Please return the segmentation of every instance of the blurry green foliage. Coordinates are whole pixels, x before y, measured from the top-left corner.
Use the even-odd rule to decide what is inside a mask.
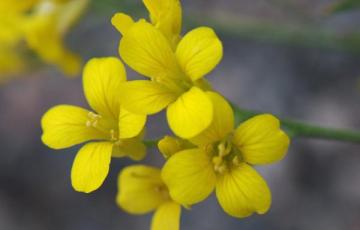
[[[360,0],[344,0],[334,5],[330,8],[330,13],[336,13],[345,11],[350,10],[357,9],[355,8],[360,8]]]

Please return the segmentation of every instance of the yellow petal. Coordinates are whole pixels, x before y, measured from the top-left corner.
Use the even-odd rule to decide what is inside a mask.
[[[82,147],[79,151],[75,159],[72,167],[71,174],[72,186],[76,191],[81,192],[89,193],[99,188],[103,183],[109,171],[109,169],[113,144],[109,142],[95,142],[93,143],[89,143]]]
[[[242,124],[236,129],[233,142],[235,143],[241,152],[243,157],[246,162],[253,164],[266,164],[281,160],[286,154],[289,146],[290,140],[288,136],[280,129],[280,124],[279,120],[275,117],[269,114],[265,114],[256,116],[248,120]]]
[[[213,120],[210,126],[204,131],[197,136],[191,139],[190,141],[195,144],[199,146],[215,143],[216,142],[222,140],[233,131],[234,125],[234,116],[233,111],[231,107],[227,101],[222,96],[217,93],[212,92],[208,92],[207,94],[211,100],[213,105],[214,111]]]
[[[127,156],[134,160],[138,161],[143,159],[146,155],[146,146],[137,138],[132,138],[130,139],[126,139],[120,140],[120,143],[114,146],[112,156],[115,157],[123,157]]]
[[[22,12],[27,11],[33,7],[39,0],[20,0],[16,1],[10,0],[1,0],[0,3],[0,11],[1,13],[12,12]]]
[[[222,44],[221,42],[215,33],[211,28],[204,27],[200,27],[191,31],[185,35],[178,45],[176,52],[177,57],[180,65],[183,71],[194,81],[198,80],[211,71],[215,68],[222,58],[223,52]]]
[[[172,50],[169,43],[160,31],[155,28],[150,24],[144,21],[139,21],[132,26],[123,37],[120,42],[119,50],[121,58],[133,69],[143,75],[149,77],[157,77],[161,76],[176,77],[179,71],[175,55]]]
[[[163,182],[162,182],[159,169],[143,165],[134,165],[126,167],[122,170],[118,178],[118,192],[116,200],[117,204],[123,209],[128,212],[132,214],[143,214],[151,211],[157,208],[169,199],[166,188]]]
[[[59,5],[59,6],[57,22],[57,27],[60,34],[66,34],[71,28],[74,24],[76,24],[82,15],[86,10],[90,2],[90,0],[74,0],[70,1],[66,0],[59,0],[55,2]],[[43,4],[46,5],[46,3]]]
[[[189,150],[184,150],[172,156],[165,164],[162,170],[162,176],[163,180],[168,187],[173,200],[183,205],[191,205],[202,201],[210,195],[214,189],[216,181],[216,176],[212,164],[208,155],[200,149],[191,149]]]
[[[151,21],[164,35],[175,48],[180,37],[181,28],[182,24],[182,11],[181,6],[179,0],[143,0],[144,3],[150,14]]]
[[[216,194],[220,204],[226,213],[234,217],[243,218],[249,216],[255,212],[259,214],[263,214],[267,212],[271,204],[271,193],[266,183],[258,173],[251,167],[244,163],[239,166],[218,177],[218,180],[216,186]]]
[[[167,202],[163,204],[156,210],[156,211],[152,219],[151,230],[179,230],[180,228],[180,224],[181,206],[178,204],[174,202]]]
[[[81,65],[81,58],[69,50],[64,43],[64,38],[70,27],[74,24],[84,11],[89,1],[87,0],[76,0],[63,2],[57,1],[41,1],[34,9],[29,16],[28,20],[26,20],[23,26],[25,34],[25,38],[28,46],[38,54],[44,62],[55,65],[59,68],[66,74],[71,76],[75,76],[79,73]]]
[[[42,118],[41,123],[43,131],[42,139],[43,143],[52,148],[56,149],[60,149],[69,147],[91,140],[98,140],[105,139],[108,137],[92,127],[88,127],[87,125],[89,111],[76,106],[64,105],[60,105],[50,109],[50,110],[46,112]]]
[[[210,99],[207,94],[197,87],[193,87],[187,92],[180,96],[174,103],[170,104],[167,110],[167,119],[170,127],[175,134],[180,137],[185,139],[194,137],[207,128],[211,124],[213,117],[213,106]]]
[[[89,104],[95,111],[103,116],[109,117],[114,120],[118,120],[120,106],[119,101],[119,96],[120,84],[126,81],[126,74],[125,69],[123,65],[119,59],[112,57],[105,58],[94,58],[89,61],[86,65],[84,69],[83,78],[83,82],[85,95]]]
[[[196,147],[189,142],[185,140],[176,137],[168,136],[163,137],[158,143],[158,146],[159,150],[164,157],[167,158],[168,158],[174,154],[183,150],[191,148],[192,148]]]
[[[130,112],[123,108],[120,109],[119,118],[119,138],[122,139],[131,138],[137,136],[143,129],[145,125],[146,121],[146,115],[136,114]]]
[[[121,13],[117,13],[112,17],[111,21],[112,25],[123,35],[129,30],[134,23],[133,19],[128,15]]]
[[[166,107],[170,103],[176,100],[176,95],[172,91],[165,87],[161,84],[155,82],[144,80],[137,80],[128,82],[122,84],[120,91],[120,100],[123,107],[130,111],[134,113],[141,114],[154,114],[160,111]]]

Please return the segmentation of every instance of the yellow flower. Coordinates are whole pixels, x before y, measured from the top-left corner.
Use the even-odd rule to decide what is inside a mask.
[[[123,64],[116,58],[108,57],[110,58],[95,58],[89,61],[84,69],[83,80],[84,90],[87,101],[94,112],[76,106],[66,105],[60,105],[52,108],[44,115],[41,122],[43,131],[42,140],[49,147],[55,149],[60,149],[70,147],[85,142],[92,141],[83,146],[79,151],[74,161],[71,173],[72,184],[75,190],[88,193],[95,190],[100,187],[108,174],[111,157],[119,157],[128,156],[136,161],[144,158],[146,151],[144,144],[141,142],[143,129],[146,121],[146,116],[134,114],[129,112],[120,106],[118,99],[120,84],[126,81],[126,73]]]
[[[117,204],[126,211],[132,214],[144,214],[155,210],[155,213],[152,219],[151,230],[180,230],[180,224],[181,206],[170,198],[167,187],[166,186],[161,179],[161,173],[160,169],[142,165],[135,165],[127,167],[120,173],[118,181],[118,189],[119,189],[116,200]]]
[[[176,201],[184,205],[191,205],[206,199],[216,187],[216,195],[220,204],[226,213],[232,216],[240,218],[249,216],[254,212],[261,214],[265,213],[269,208],[271,203],[271,193],[266,183],[252,166],[272,163],[281,160],[286,154],[289,144],[289,138],[280,128],[279,120],[273,116],[267,114],[255,116],[242,124],[234,130],[234,118],[232,109],[225,99],[213,92],[207,92],[214,105],[214,120],[210,127],[195,138],[189,140],[199,147],[183,150],[173,155],[166,163],[162,171],[162,178],[169,189],[171,197]]]
[[[175,48],[180,40],[180,36],[182,24],[182,12],[181,5],[179,0],[143,0],[144,3],[149,12],[151,22],[156,28],[160,30],[167,39],[173,48]],[[130,25],[134,23],[133,19],[129,16],[125,14],[121,13],[116,13],[112,19],[112,23],[123,35],[126,31]]]
[[[123,106],[132,112],[146,114],[155,114],[167,107],[167,119],[170,127],[175,134],[183,138],[190,138],[198,134],[209,126],[212,120],[213,112],[213,107],[210,99],[204,91],[208,90],[208,86],[204,83],[202,78],[213,69],[218,64],[222,57],[222,44],[212,29],[206,27],[202,27],[192,30],[183,37],[177,46],[176,51],[173,51],[165,36],[157,29],[152,25],[143,20],[138,21],[140,22],[132,23],[124,34],[120,42],[119,51],[122,58],[131,68],[149,78],[149,80],[139,80],[128,82],[123,85],[120,95]]]
[[[5,50],[11,50],[12,53],[18,53],[17,56],[21,56],[23,50],[22,43],[25,39],[27,47],[32,50],[46,63],[55,65],[68,75],[75,75],[80,72],[81,62],[81,58],[76,54],[66,48],[64,42],[64,36],[68,33],[70,28],[81,15],[88,4],[90,0],[16,0],[1,0],[0,5],[0,49]],[[20,68],[10,66],[3,60],[0,65],[8,67],[0,69],[1,73],[6,74],[18,73]],[[14,54],[8,58],[14,58]],[[22,58],[25,60],[25,56]]]
[[[28,46],[38,54],[44,62],[58,66],[66,75],[75,75],[80,72],[81,64],[81,58],[76,54],[66,48],[64,42],[64,37],[68,32],[70,28],[82,14],[88,4],[89,0],[68,0],[64,1],[54,0],[42,0],[35,8],[31,15],[25,24],[25,38]]]

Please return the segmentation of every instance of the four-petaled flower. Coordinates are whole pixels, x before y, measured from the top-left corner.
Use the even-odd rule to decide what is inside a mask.
[[[0,0],[0,25],[1,29],[0,36],[0,72],[7,74],[17,73],[26,68],[26,52],[21,50],[22,41],[26,42],[27,47],[34,51],[43,61],[49,64],[55,65],[67,75],[71,76],[75,76],[80,72],[82,61],[80,57],[67,48],[64,42],[64,37],[82,14],[90,1],[88,0],[16,0]],[[5,57],[16,63],[14,64],[8,61]]]
[[[119,176],[118,183],[118,192],[116,201],[119,206],[126,211],[132,214],[144,214],[156,210],[152,219],[151,230],[178,230],[180,227],[181,206],[170,198],[168,190],[161,178],[161,170],[156,168],[143,165],[135,165],[133,166],[129,166],[123,169]]]
[[[141,141],[142,137],[142,133],[146,120],[146,116],[132,113],[121,107],[118,98],[119,90],[121,84],[126,81],[126,73],[123,64],[116,58],[108,57],[110,58],[95,58],[89,61],[85,67],[83,77],[84,91],[87,100],[94,112],[76,106],[66,105],[60,105],[52,108],[42,117],[42,126],[43,130],[42,141],[51,148],[58,149],[70,147],[85,142],[92,141],[83,146],[79,151],[74,161],[71,173],[72,184],[75,190],[88,193],[93,191],[100,187],[108,174],[111,157],[119,157],[128,156],[135,160],[139,160],[143,159],[146,153],[146,149],[144,145]]]
[[[266,183],[258,173],[251,166],[272,163],[281,159],[285,156],[289,145],[289,138],[280,128],[279,120],[273,116],[267,114],[255,116],[242,124],[234,131],[234,118],[233,111],[227,101],[218,94],[211,92],[207,92],[214,105],[214,118],[212,124],[203,132],[190,140],[196,147],[180,151],[172,155],[166,163],[162,171],[162,177],[170,192],[172,199],[184,205],[191,205],[202,201],[210,195],[215,187],[218,200],[225,212],[232,216],[240,218],[249,216],[254,212],[261,214],[266,212],[269,208],[271,203],[271,193]]]
[[[170,43],[166,33],[142,19],[135,23],[129,16],[121,15],[115,15],[113,22],[123,35],[119,47],[119,53],[124,62],[137,72],[149,78],[149,80],[137,80],[125,83],[121,88],[120,99],[124,107],[130,111],[141,114],[155,114],[167,107],[167,118],[169,126],[175,134],[183,138],[190,138],[196,136],[210,125],[213,118],[213,106],[210,99],[205,92],[211,88],[203,77],[214,69],[221,59],[223,54],[222,43],[211,28],[204,27],[196,28],[185,35],[178,44]]]

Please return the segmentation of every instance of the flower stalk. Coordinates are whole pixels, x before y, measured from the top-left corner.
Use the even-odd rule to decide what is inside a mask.
[[[285,119],[280,119],[282,126],[291,138],[307,138],[327,140],[336,141],[348,142],[358,144],[360,144],[360,131],[349,130],[345,129],[340,129],[324,127],[317,125],[309,124],[304,122],[292,120],[293,119],[283,118]],[[262,114],[261,112],[258,112],[240,108],[236,105],[232,104],[233,109],[235,114],[236,124],[243,122],[248,119],[257,115]],[[144,143],[147,147],[156,147],[159,140],[155,139],[156,140],[145,140]]]
[[[285,118],[286,119],[280,119],[282,126],[286,131],[292,138],[308,138],[330,140],[337,141],[350,142],[360,144],[360,131],[355,131],[344,129],[339,129],[323,127],[316,125],[308,124],[306,123]],[[248,119],[256,115],[261,113],[240,108],[236,105],[232,104],[235,114],[237,124],[238,123]]]

